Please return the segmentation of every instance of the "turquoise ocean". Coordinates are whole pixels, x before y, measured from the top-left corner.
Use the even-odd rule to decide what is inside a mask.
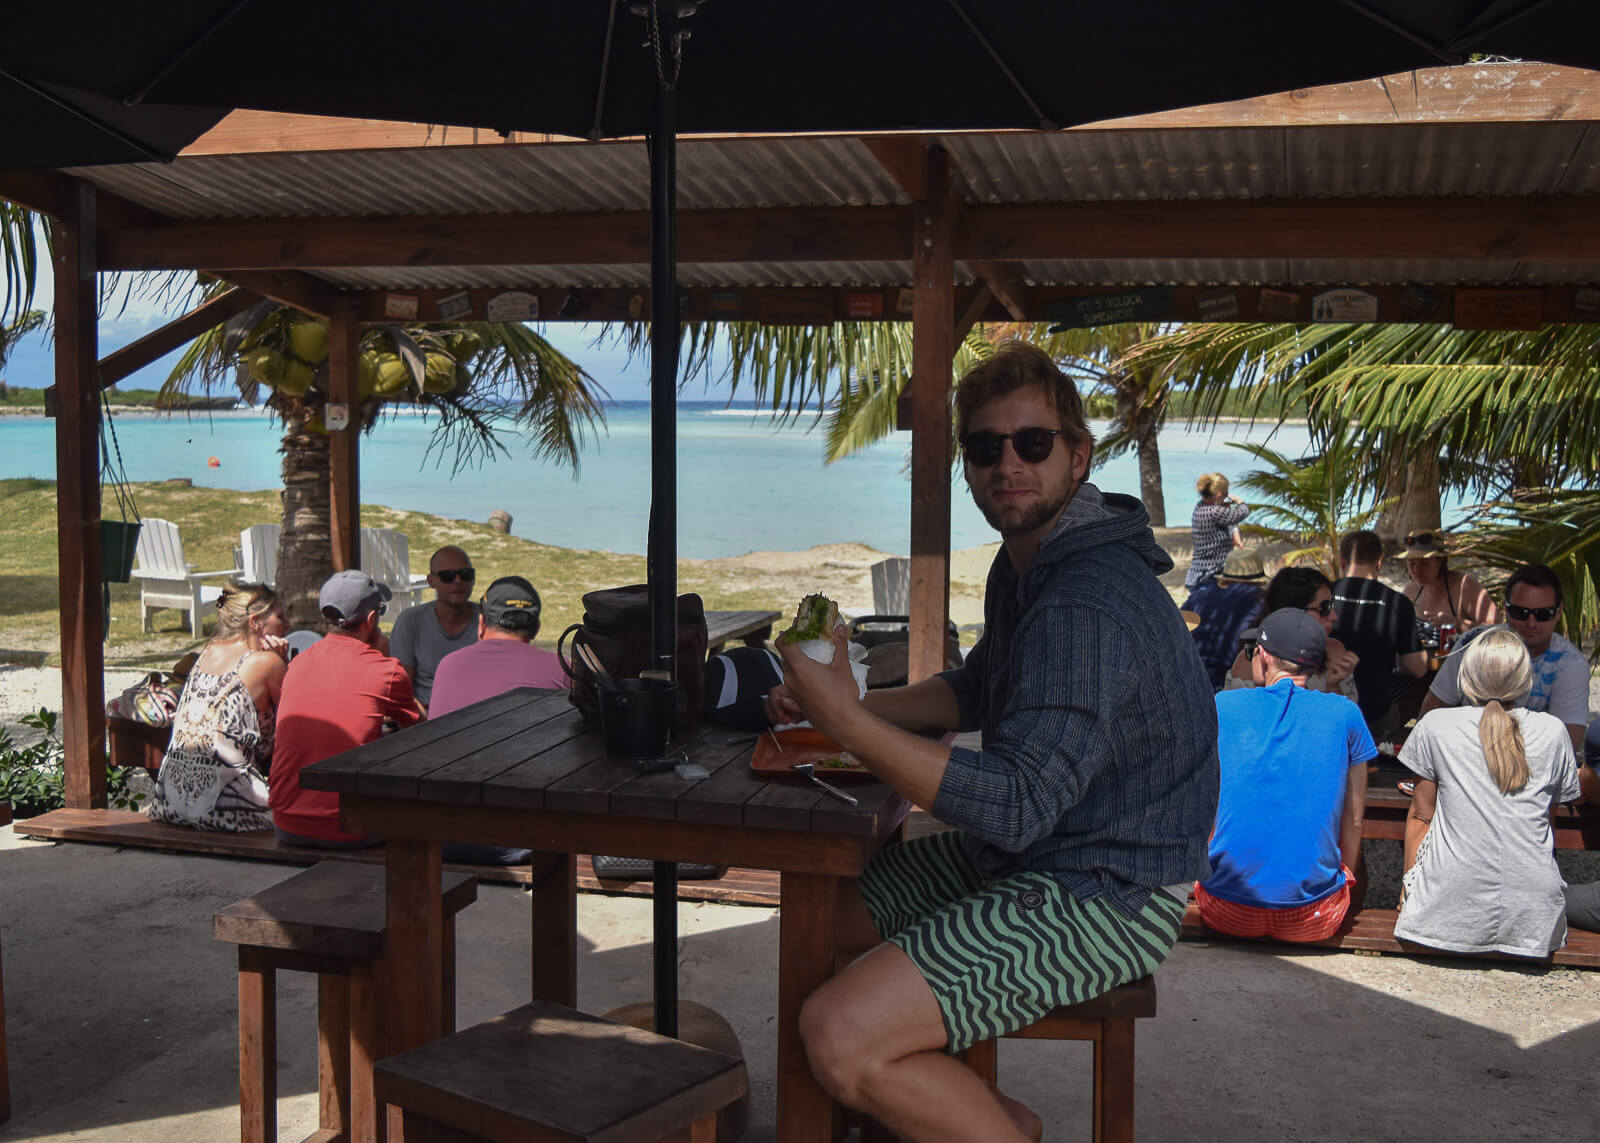
[[[826,543],[854,541],[903,555],[909,546],[909,433],[898,433],[844,461],[823,463],[823,433],[813,417],[777,425],[767,415],[717,404],[684,402],[679,411],[679,551],[683,557],[715,558],[768,549],[799,550]],[[587,442],[576,479],[569,468],[531,458],[523,438],[506,435],[507,454],[452,474],[452,456],[430,448],[436,421],[415,414],[388,419],[361,442],[361,495],[364,502],[483,523],[496,508],[513,514],[513,534],[558,546],[641,554],[645,549],[649,482],[649,405],[642,401],[609,405],[605,427]],[[126,472],[133,482],[189,477],[196,485],[251,490],[281,488],[277,425],[265,413],[243,410],[185,415],[117,414],[114,424]],[[1248,454],[1227,446],[1229,440],[1264,442],[1291,456],[1303,455],[1309,441],[1304,427],[1224,424],[1212,428],[1172,424],[1159,439],[1169,524],[1186,524],[1194,503],[1194,480],[1205,471],[1222,471],[1235,481],[1255,463]],[[54,477],[53,422],[37,416],[0,416],[0,477]],[[956,473],[953,477],[952,543],[958,549],[995,539]],[[1138,494],[1137,459],[1128,454],[1102,466],[1091,477],[1103,490]]]

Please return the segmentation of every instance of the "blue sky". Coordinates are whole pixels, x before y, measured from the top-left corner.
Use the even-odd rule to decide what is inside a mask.
[[[542,328],[545,336],[571,358],[583,365],[614,401],[647,400],[649,377],[648,359],[643,356],[631,363],[624,348],[594,345],[600,326],[553,323]],[[133,296],[125,307],[119,305],[99,322],[101,356],[139,338],[181,314],[181,303]],[[42,388],[53,383],[53,355],[47,332],[29,335],[14,348],[6,365],[4,381],[17,387]],[[181,349],[125,379],[119,387],[129,389],[158,389],[181,354]],[[53,278],[48,262],[43,265],[33,306],[48,312],[53,302]],[[698,380],[680,393],[683,400],[725,400],[726,385],[709,390]]]

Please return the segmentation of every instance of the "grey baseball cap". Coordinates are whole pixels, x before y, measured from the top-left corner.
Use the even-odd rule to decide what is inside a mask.
[[[480,606],[484,619],[489,625],[513,631],[528,631],[538,626],[542,603],[537,592],[525,578],[518,576],[508,576],[496,580],[486,589]]]
[[[348,569],[336,573],[325,582],[319,593],[319,607],[324,617],[330,622],[343,627],[361,619],[369,612],[377,610],[393,597],[389,586],[378,583],[367,573],[358,569]]]
[[[1320,622],[1303,609],[1290,607],[1276,610],[1264,618],[1258,626],[1243,632],[1241,637],[1247,640],[1254,639],[1259,647],[1276,658],[1314,669],[1322,666],[1325,655],[1327,636]]]

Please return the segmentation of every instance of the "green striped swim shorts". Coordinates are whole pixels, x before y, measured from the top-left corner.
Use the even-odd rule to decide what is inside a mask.
[[[1170,952],[1179,935],[1184,906],[1164,892],[1156,891],[1140,915],[1130,918],[1104,898],[1080,903],[1049,874],[1027,871],[991,881],[976,870],[963,849],[961,832],[945,831],[886,848],[873,859],[860,878],[860,888],[877,930],[909,956],[934,992],[942,1014],[951,1054],[1034,1023],[1053,1007],[1083,1002],[1153,972]]]

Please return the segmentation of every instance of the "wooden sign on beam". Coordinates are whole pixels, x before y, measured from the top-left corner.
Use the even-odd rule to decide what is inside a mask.
[[[1533,289],[1457,289],[1455,294],[1452,324],[1455,328],[1469,330],[1537,330],[1544,324],[1544,291]]]

